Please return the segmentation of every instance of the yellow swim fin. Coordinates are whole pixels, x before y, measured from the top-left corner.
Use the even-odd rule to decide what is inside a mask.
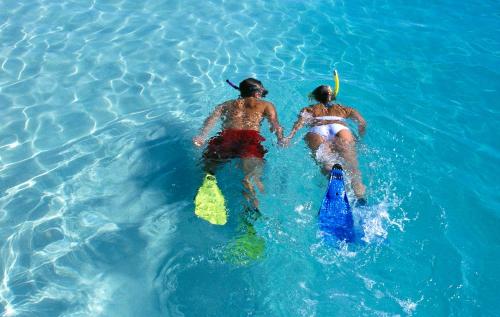
[[[339,78],[337,70],[334,70],[333,75],[333,79],[335,84],[334,93],[334,97],[337,97],[339,92],[340,84]]]
[[[217,184],[215,176],[210,174],[207,174],[204,179],[202,184],[197,193],[195,200],[195,214],[199,217],[215,225],[224,225],[227,221],[227,212],[225,204],[225,200],[220,189]]]

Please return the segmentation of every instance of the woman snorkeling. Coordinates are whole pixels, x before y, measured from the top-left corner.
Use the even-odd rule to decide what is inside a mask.
[[[312,91],[309,97],[319,102],[302,109],[289,135],[283,140],[284,146],[288,145],[290,141],[301,127],[306,123],[310,128],[305,137],[305,141],[311,150],[313,158],[321,165],[323,174],[324,172],[328,176],[335,162],[332,162],[332,156],[336,153],[340,154],[344,161],[348,171],[351,175],[351,184],[360,205],[366,203],[365,198],[365,188],[358,165],[355,146],[355,138],[346,123],[346,119],[354,119],[358,124],[358,129],[360,136],[364,135],[366,127],[366,122],[357,110],[352,108],[331,102],[335,99],[336,95],[330,86],[322,85]]]

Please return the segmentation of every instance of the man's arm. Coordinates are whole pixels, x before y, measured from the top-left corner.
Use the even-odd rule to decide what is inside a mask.
[[[199,134],[193,138],[193,144],[199,147],[203,145],[209,133],[216,123],[221,116],[222,114],[225,103],[218,105],[212,112],[205,120]]]
[[[283,130],[278,121],[277,114],[274,105],[271,103],[267,103],[266,109],[265,111],[265,115],[269,121],[270,125],[270,130],[276,134],[279,143],[280,142],[281,143],[283,139]]]
[[[365,135],[367,123],[358,111],[352,108],[351,107],[352,110],[349,116],[349,118],[350,118],[356,121],[358,125],[358,131],[361,136]]]

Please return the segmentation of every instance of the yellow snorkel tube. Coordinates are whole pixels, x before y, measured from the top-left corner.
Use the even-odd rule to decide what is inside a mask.
[[[334,70],[333,73],[333,80],[335,84],[334,91],[333,90],[333,94],[334,100],[337,97],[339,90],[340,83],[338,74],[337,70]]]
[[[334,69],[333,74],[334,87],[332,92],[333,96],[332,100],[336,99],[337,98],[340,87],[340,82],[337,70]],[[308,94],[308,98],[311,100],[315,99],[312,92]]]

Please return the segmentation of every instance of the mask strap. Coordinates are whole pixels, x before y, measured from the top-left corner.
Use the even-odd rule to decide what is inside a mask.
[[[239,90],[239,87],[230,81],[231,80],[226,79],[226,83],[228,84],[233,88],[237,90]]]

